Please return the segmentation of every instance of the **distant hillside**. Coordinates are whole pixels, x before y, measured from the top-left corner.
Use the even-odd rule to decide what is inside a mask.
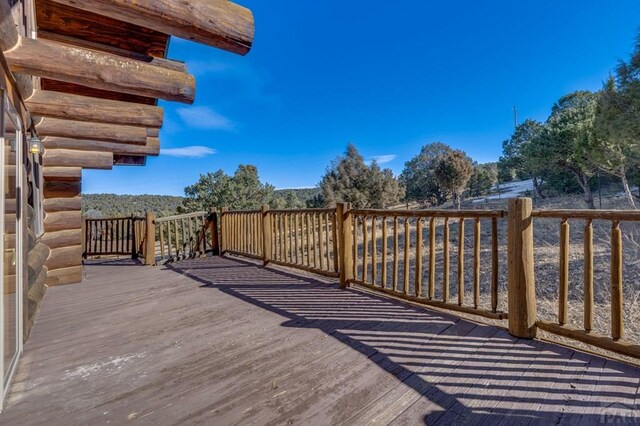
[[[90,217],[114,217],[121,216],[142,215],[147,210],[155,212],[157,216],[161,217],[176,214],[178,207],[182,205],[183,197],[177,196],[151,195],[128,195],[106,194],[83,194],[82,208],[83,214]],[[318,188],[303,189],[281,189],[275,191],[275,195],[286,199],[290,194],[298,198],[303,205],[308,201],[321,192]]]
[[[182,204],[183,197],[158,195],[127,195],[105,194],[83,194],[82,209],[84,215],[91,217],[111,217],[137,215],[142,215],[147,210],[155,212],[159,216],[168,216],[176,213],[178,206]]]

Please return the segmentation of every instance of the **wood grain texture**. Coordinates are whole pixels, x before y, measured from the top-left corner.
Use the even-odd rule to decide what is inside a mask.
[[[69,120],[113,124],[155,128],[162,127],[164,115],[162,108],[154,106],[104,99],[45,90],[36,90],[32,96],[25,103],[33,116],[48,117]]]
[[[79,228],[77,229],[70,229],[50,232],[46,232],[42,238],[42,243],[46,244],[50,249],[54,249],[58,248],[81,245],[82,239],[82,232]]]
[[[110,170],[113,166],[113,154],[109,152],[72,150],[66,149],[47,149],[43,157],[43,167],[80,167],[84,169],[99,169]]]
[[[82,178],[82,168],[78,167],[43,167],[43,177],[48,180],[65,181],[80,181]]]
[[[145,144],[148,137],[148,133],[146,128],[131,126],[124,126],[112,124],[85,122],[54,118],[42,118],[38,121],[36,118],[36,128],[40,137],[56,137],[97,140],[115,142]]]
[[[122,93],[187,103],[192,103],[195,97],[195,80],[192,75],[152,65],[116,55],[89,49],[71,46],[51,41],[30,39],[21,37],[16,47],[4,53],[12,72],[20,72],[43,78],[48,78]]]
[[[160,152],[160,140],[157,138],[147,138],[146,144],[133,144],[117,142],[112,142],[66,138],[56,137],[48,137],[43,139],[43,143],[46,149],[64,149],[84,151],[91,151],[108,152],[121,155],[140,155],[157,156]]]
[[[47,276],[46,281],[46,285],[50,287],[73,284],[77,284],[82,282],[83,274],[83,266],[73,266],[71,267],[64,268],[53,270],[49,270]]]
[[[612,226],[611,237],[611,335],[614,340],[622,339],[624,329],[623,314],[623,261],[622,234],[618,221],[614,221]]]
[[[24,356],[2,420],[7,424],[46,424],[54,418],[59,424],[128,423],[134,406],[138,421],[151,424],[285,424],[293,418],[316,424],[514,424],[596,424],[602,421],[601,401],[613,401],[623,407],[635,407],[640,386],[640,369],[551,343],[513,338],[506,331],[356,289],[346,291],[322,278],[261,267],[258,262],[240,261],[225,256],[186,261],[166,268],[146,268],[132,262],[87,265],[84,285],[49,288]],[[87,366],[100,366],[100,383],[108,392],[95,392],[95,381],[83,376]],[[118,360],[117,372],[110,369],[112,360]],[[82,409],[69,401],[82,401]]]
[[[52,0],[36,0],[36,15],[39,33],[46,33],[75,38],[91,43],[152,57],[165,57],[169,36],[153,28],[147,28],[129,23],[85,10],[59,3]]]
[[[593,224],[591,220],[587,220],[585,225],[584,236],[584,269],[583,274],[584,296],[584,328],[586,332],[592,331],[594,312],[594,258],[593,235]]]
[[[122,21],[201,43],[239,54],[245,54],[249,52],[254,38],[254,22],[253,15],[250,10],[226,0],[162,0],[133,2],[125,0],[55,0],[55,2]]]
[[[81,205],[82,197],[76,196],[77,197],[63,198],[48,198],[44,200],[44,208],[47,213],[50,213],[64,211],[81,211]]]
[[[45,199],[50,198],[66,198],[73,197],[81,195],[81,187],[82,189],[81,181],[73,181],[69,182],[65,181],[49,180],[45,180],[43,193]]]
[[[51,232],[74,229],[81,229],[82,223],[82,219],[80,211],[65,211],[61,212],[48,213],[44,221],[45,232]]]
[[[537,317],[536,306],[533,242],[533,222],[531,218],[532,204],[531,199],[525,198],[509,199],[508,232],[508,292],[509,332],[516,337],[527,338],[534,338],[537,333],[536,321]]]
[[[569,283],[569,246],[570,242],[569,237],[570,226],[567,220],[563,220],[560,226],[560,239],[559,262],[559,295],[558,300],[559,304],[558,317],[558,323],[561,325],[565,325],[568,320],[568,305]]]
[[[50,272],[59,269],[80,266],[82,261],[82,247],[80,240],[76,245],[68,246],[63,246],[51,249],[51,252],[46,262],[46,265]]]

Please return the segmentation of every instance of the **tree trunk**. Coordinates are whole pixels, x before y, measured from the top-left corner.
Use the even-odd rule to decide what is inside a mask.
[[[540,199],[544,199],[546,198],[542,191],[541,186],[541,184],[537,177],[532,177],[533,182],[533,186],[536,197]]]
[[[462,209],[461,208],[461,197],[459,194],[455,193],[454,194],[454,200],[453,198],[454,203],[454,207],[458,210]]]
[[[629,203],[634,210],[636,209],[634,198],[629,185],[624,167],[621,167],[620,174],[620,176],[624,192],[627,199]]]
[[[581,172],[573,171],[574,174],[578,182],[584,193],[584,200],[587,204],[590,209],[595,209],[595,205],[592,191],[589,184],[589,180],[588,176]]]

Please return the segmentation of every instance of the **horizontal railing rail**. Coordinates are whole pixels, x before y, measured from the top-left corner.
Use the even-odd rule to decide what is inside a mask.
[[[350,282],[416,302],[457,311],[472,313],[490,318],[503,319],[508,315],[498,310],[499,296],[498,220],[506,216],[504,211],[461,210],[397,211],[356,209],[348,211],[353,235],[353,278]],[[482,270],[482,221],[486,222],[490,233],[485,233],[490,261],[488,265],[489,277],[487,285],[481,286]],[[472,251],[473,263],[470,269],[466,263],[466,252],[469,247]],[[455,280],[452,280],[452,250],[455,250]],[[473,235],[467,236],[466,222],[473,222]],[[456,248],[452,247],[451,227],[456,230]],[[471,286],[471,301],[467,297],[467,284]],[[457,297],[454,301],[451,292],[452,283]],[[471,277],[467,276],[467,268],[472,271]]]

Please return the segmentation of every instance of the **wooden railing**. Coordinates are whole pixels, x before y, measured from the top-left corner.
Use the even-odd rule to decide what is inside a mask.
[[[305,210],[281,210],[265,211],[270,225],[271,245],[267,262],[293,267],[332,277],[339,277],[338,244],[335,209],[307,209]]]
[[[531,217],[542,219],[553,219],[559,221],[558,309],[557,321],[553,322],[537,319],[536,324],[540,329],[589,344],[635,357],[640,357],[640,346],[624,340],[623,287],[623,243],[621,222],[640,222],[640,211],[565,210],[532,211]],[[595,309],[594,300],[594,225],[595,221],[608,223],[610,227],[610,295],[609,306],[610,324],[609,337],[593,331]],[[570,259],[570,220],[582,221],[583,229],[582,241],[583,245],[583,274],[582,278],[583,292],[583,326],[579,328],[569,325]]]
[[[225,252],[237,254],[258,259],[263,259],[263,225],[262,214],[260,210],[244,211],[230,211],[223,209],[221,216],[221,224],[223,247],[223,253]]]
[[[353,234],[352,283],[358,284],[416,302],[498,319],[506,318],[506,313],[498,311],[499,295],[498,221],[506,215],[505,211],[462,211],[440,210],[418,211],[352,210],[348,212]],[[483,221],[489,232],[485,234],[488,247],[485,251],[490,260],[484,269],[481,260]],[[470,248],[473,261],[469,268],[466,261],[466,250]],[[488,279],[481,285],[483,270],[488,268]],[[472,236],[467,231],[467,221],[473,224]],[[455,252],[455,266],[451,261],[451,253]],[[452,247],[452,231],[454,231],[455,247]],[[452,265],[456,275],[452,281]],[[456,298],[452,297],[452,285]],[[469,300],[467,286],[471,291]]]
[[[640,346],[624,339],[621,221],[640,221],[640,212],[579,211],[533,211],[530,198],[510,199],[508,209],[492,211],[476,210],[459,211],[445,210],[405,211],[350,209],[349,205],[341,203],[333,209],[280,210],[230,211],[223,209],[220,232],[222,253],[230,253],[261,259],[265,265],[272,263],[340,278],[341,287],[355,285],[417,303],[498,319],[507,319],[510,333],[519,338],[535,338],[539,329],[605,349],[640,358]],[[546,321],[538,317],[536,306],[536,280],[534,234],[534,218],[552,218],[560,221],[558,321]],[[611,225],[611,328],[610,337],[593,332],[594,298],[593,221],[609,221]],[[574,328],[567,323],[569,284],[569,220],[583,220],[585,225],[584,242],[584,328]]]
[[[338,244],[335,209],[275,210],[270,210],[265,205],[261,210],[245,211],[230,211],[222,208],[221,221],[221,237],[222,252],[242,255],[263,260],[265,265],[271,263],[287,266],[332,277],[338,277],[339,261],[337,248]]]
[[[217,218],[215,213],[211,214],[202,211],[193,213],[157,218],[153,215],[147,218],[147,223],[152,223],[149,232],[149,237],[153,242],[153,246],[149,245],[148,251],[154,255],[148,256],[148,264],[161,264],[200,256],[213,251],[217,248],[217,227],[216,222]]]
[[[135,258],[142,255],[142,248],[144,244],[145,226],[145,219],[141,217],[121,217],[119,218],[85,219],[83,225],[84,229],[83,242],[83,257],[107,256],[126,255]]]
[[[541,330],[608,350],[640,358],[640,345],[625,339],[625,317],[623,293],[623,265],[634,265],[640,259],[632,259],[624,263],[622,222],[640,224],[640,211],[561,210],[533,211],[530,198],[509,199],[508,210],[428,210],[418,211],[350,209],[348,204],[341,203],[331,209],[273,210],[264,205],[261,210],[241,211],[222,210],[220,214],[200,212],[156,219],[152,212],[140,217],[85,220],[85,256],[125,254],[144,257],[146,264],[151,265],[209,254],[233,254],[259,259],[266,265],[271,263],[338,278],[342,287],[353,285],[425,305],[507,321],[510,334],[520,338],[534,338]],[[557,319],[552,321],[537,312],[538,298],[548,305],[550,298],[546,295],[536,296],[536,279],[543,271],[536,272],[536,255],[543,264],[542,253],[537,253],[534,239],[548,231],[541,224],[537,229],[533,224],[543,220],[557,221],[559,225]],[[571,276],[571,222],[581,222],[582,236],[582,327],[576,327],[575,311],[570,321],[570,295],[576,293],[570,283],[577,278]],[[602,249],[599,253],[597,269],[594,260],[594,226],[597,222],[600,232],[608,226],[609,265],[602,265]],[[604,268],[610,277],[607,303],[595,303],[594,279],[596,269],[601,279]],[[593,326],[596,309],[607,309],[599,315],[610,315],[610,326],[607,334]]]

